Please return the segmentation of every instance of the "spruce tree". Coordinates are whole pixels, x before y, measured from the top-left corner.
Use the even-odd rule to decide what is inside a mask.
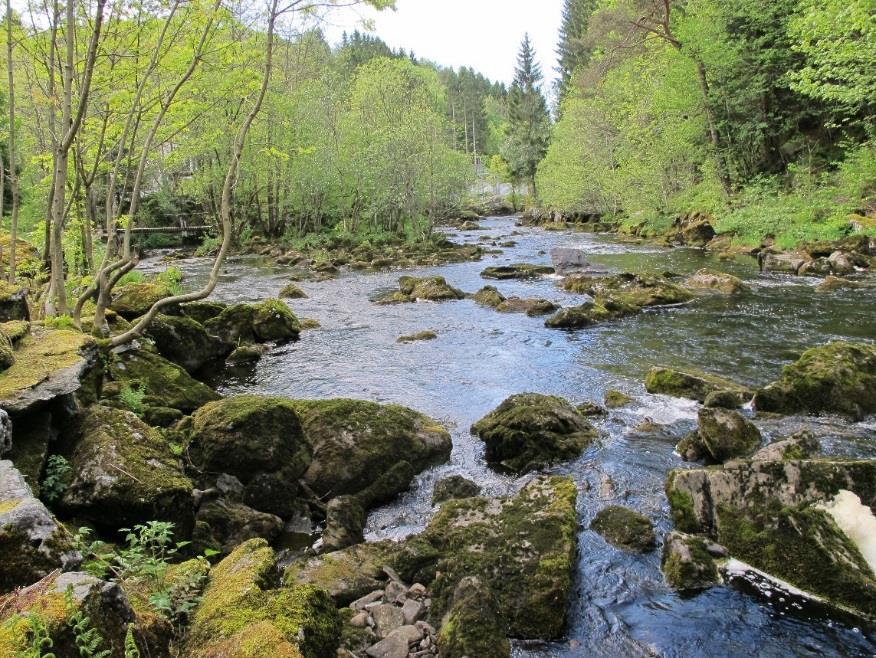
[[[524,38],[520,48],[514,80],[508,97],[509,109],[509,132],[503,151],[503,155],[514,178],[519,181],[526,181],[529,185],[532,196],[537,197],[535,178],[537,167],[547,150],[549,139],[550,119],[546,100],[540,89],[542,74],[540,67],[535,60],[535,54],[527,33]]]
[[[556,70],[560,75],[559,86],[560,101],[564,97],[575,69],[588,63],[591,55],[591,49],[585,45],[585,38],[591,16],[595,10],[596,0],[565,0],[560,31],[560,38],[556,52],[559,64]]]

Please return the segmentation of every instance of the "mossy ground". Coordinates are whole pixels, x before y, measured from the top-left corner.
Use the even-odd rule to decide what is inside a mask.
[[[52,374],[61,370],[75,366],[83,361],[82,350],[95,344],[93,339],[80,332],[68,330],[57,330],[35,329],[30,335],[20,340],[14,353],[16,362],[9,368],[0,374],[0,400],[8,399],[18,392],[35,387]]]

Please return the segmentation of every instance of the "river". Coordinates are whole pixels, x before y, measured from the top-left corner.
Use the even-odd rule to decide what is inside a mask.
[[[681,597],[663,584],[658,551],[641,556],[614,549],[587,526],[602,506],[620,503],[645,513],[655,524],[659,535],[671,528],[663,487],[667,470],[687,466],[672,451],[677,440],[696,425],[696,403],[645,393],[642,382],[651,365],[691,366],[713,371],[748,384],[765,384],[805,348],[839,338],[874,341],[876,332],[873,292],[856,290],[824,294],[813,292],[818,279],[761,274],[752,258],[722,262],[697,250],[624,243],[614,236],[518,228],[511,217],[482,220],[483,231],[448,232],[458,242],[515,241],[517,245],[475,262],[372,274],[350,273],[333,280],[300,284],[311,298],[289,302],[297,316],[319,319],[322,328],[303,332],[301,341],[276,348],[254,367],[222,374],[214,383],[223,394],[260,393],[301,398],[349,397],[404,404],[439,419],[454,435],[451,461],[419,476],[411,490],[392,504],[370,513],[366,539],[399,538],[422,529],[432,514],[431,493],[436,479],[458,473],[479,482],[487,495],[503,495],[518,489],[528,479],[500,475],[485,466],[482,445],[468,433],[470,425],[512,394],[527,391],[561,395],[576,403],[586,400],[601,402],[606,389],[617,388],[635,397],[635,402],[598,422],[601,437],[576,461],[550,469],[573,477],[579,489],[579,554],[575,592],[569,604],[569,637],[563,643],[515,644],[514,655],[536,657],[605,656],[876,656],[876,639],[847,620],[745,577],[692,597]],[[574,332],[545,329],[542,319],[481,308],[471,300],[379,306],[368,300],[380,291],[395,288],[398,276],[439,274],[468,293],[493,282],[505,296],[543,297],[570,307],[584,299],[560,290],[551,276],[532,281],[489,282],[478,275],[488,265],[518,262],[549,263],[548,251],[555,246],[580,247],[594,264],[610,270],[686,274],[706,266],[740,275],[753,289],[737,297],[707,296],[682,306],[652,310],[624,320]],[[767,437],[786,436],[804,423],[818,433],[826,453],[876,458],[876,422],[788,418],[757,423]],[[255,256],[230,259],[214,297],[226,301],[250,301],[275,296],[288,280],[288,268],[270,265]],[[192,285],[202,281],[210,264],[201,258],[182,264]],[[439,334],[436,340],[398,345],[397,337],[428,329]],[[639,427],[647,419],[663,427]]]

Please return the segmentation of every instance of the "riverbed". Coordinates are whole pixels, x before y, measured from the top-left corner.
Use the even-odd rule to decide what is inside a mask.
[[[618,551],[587,527],[597,511],[610,504],[624,504],[649,516],[660,535],[672,528],[663,489],[667,470],[688,466],[672,451],[677,440],[696,425],[696,403],[646,393],[641,381],[653,364],[707,369],[751,385],[765,385],[806,348],[837,339],[876,341],[876,299],[871,291],[814,292],[818,279],[762,274],[751,257],[722,262],[698,250],[623,242],[616,236],[519,228],[512,217],[482,220],[483,231],[448,231],[453,240],[492,247],[491,242],[516,242],[477,262],[377,273],[344,273],[338,279],[300,284],[310,298],[288,302],[299,318],[317,318],[322,328],[304,331],[299,342],[277,347],[253,367],[221,373],[213,382],[223,394],[258,393],[303,398],[348,397],[403,404],[440,420],[452,433],[454,446],[450,462],[420,475],[411,490],[393,503],[370,513],[366,539],[399,538],[421,530],[434,512],[430,497],[436,479],[458,473],[479,482],[486,495],[504,495],[520,488],[532,475],[516,478],[499,474],[485,466],[482,444],[470,435],[469,426],[511,394],[529,391],[563,396],[574,402],[601,401],[607,389],[620,389],[635,401],[597,422],[601,437],[578,459],[550,470],[572,476],[578,487],[579,553],[575,592],[568,606],[569,632],[566,642],[515,645],[514,656],[876,656],[876,638],[849,620],[747,577],[692,597],[681,597],[664,584],[658,551],[642,556]],[[499,313],[469,300],[380,306],[369,301],[378,293],[395,288],[399,275],[439,275],[468,293],[492,283],[506,296],[541,297],[569,307],[585,299],[558,289],[556,276],[529,281],[491,282],[479,277],[485,266],[524,262],[549,264],[549,250],[560,245],[584,249],[593,265],[612,271],[687,274],[707,266],[743,277],[752,291],[736,296],[707,295],[683,306],[656,308],[620,321],[573,332],[546,329],[541,318]],[[836,418],[756,421],[767,437],[785,436],[804,425],[816,432],[826,453],[876,458],[876,418],[853,424]],[[229,260],[213,298],[225,301],[251,301],[274,296],[289,280],[289,270],[248,255]],[[193,286],[205,277],[209,262],[197,258],[182,266]],[[424,330],[437,332],[436,340],[398,345],[396,338]]]

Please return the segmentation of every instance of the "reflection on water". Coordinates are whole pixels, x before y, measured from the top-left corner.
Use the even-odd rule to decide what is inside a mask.
[[[469,434],[469,426],[510,394],[529,391],[561,395],[573,401],[601,400],[607,388],[620,388],[637,398],[634,404],[600,421],[601,437],[577,461],[551,470],[572,475],[579,487],[580,553],[576,588],[570,606],[570,639],[564,643],[516,645],[516,656],[742,656],[859,656],[876,654],[876,643],[863,632],[817,611],[779,604],[747,587],[716,588],[692,598],[682,598],[665,586],[659,570],[659,551],[642,557],[614,549],[586,528],[598,509],[617,502],[646,513],[662,533],[671,528],[663,490],[666,471],[683,465],[672,452],[675,442],[695,425],[696,404],[645,393],[641,381],[651,365],[696,366],[753,384],[767,383],[805,348],[839,338],[876,340],[874,302],[859,290],[824,295],[813,292],[817,280],[759,274],[753,258],[721,262],[698,251],[623,244],[613,237],[519,229],[508,218],[483,221],[489,230],[454,234],[456,239],[474,243],[485,235],[518,243],[479,262],[374,274],[350,274],[336,280],[300,284],[311,298],[289,302],[298,316],[319,319],[323,328],[304,332],[301,342],[277,348],[252,369],[224,375],[218,382],[222,393],[254,392],[302,398],[349,397],[404,404],[441,420],[453,433],[454,447],[450,462],[421,475],[411,490],[394,503],[370,514],[367,539],[398,538],[421,529],[433,512],[430,493],[436,479],[457,472],[478,481],[489,496],[515,491],[525,480],[497,474],[484,466],[482,445]],[[489,282],[507,296],[543,297],[568,306],[584,299],[561,291],[551,276],[535,281],[487,282],[478,275],[486,265],[519,262],[549,263],[548,250],[558,245],[584,248],[594,263],[607,269],[684,275],[707,266],[743,277],[753,290],[737,297],[708,296],[683,306],[650,311],[618,322],[575,332],[548,331],[539,319],[482,308],[471,301],[376,306],[367,300],[376,290],[394,287],[401,274],[441,274],[454,286],[471,293]],[[287,270],[246,256],[229,262],[215,296],[226,301],[254,300],[276,295],[286,281]],[[851,425],[835,419],[817,420],[825,449],[834,454],[876,456],[873,421]],[[769,437],[789,434],[801,421],[791,418],[758,423]],[[437,340],[400,345],[395,338],[428,329],[438,332]],[[196,260],[183,269],[198,271],[191,284],[204,278],[209,264]],[[662,431],[637,432],[634,428],[647,418],[664,426]]]

